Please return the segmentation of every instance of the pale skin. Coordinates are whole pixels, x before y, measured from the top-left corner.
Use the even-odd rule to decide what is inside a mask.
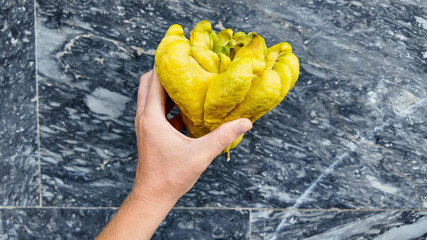
[[[248,119],[244,118],[225,123],[212,132],[200,138],[189,138],[180,132],[184,125],[179,115],[169,120],[166,116],[173,106],[171,101],[167,101],[167,96],[157,77],[154,69],[140,77],[135,122],[135,129],[137,138],[138,158],[134,187],[125,200],[115,215],[96,239],[150,239],[160,224],[180,198],[190,189],[212,161],[217,156],[230,144],[241,135],[252,128],[252,122]]]

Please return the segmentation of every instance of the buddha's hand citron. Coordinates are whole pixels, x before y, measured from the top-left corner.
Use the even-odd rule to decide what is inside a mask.
[[[182,27],[176,24],[171,26],[157,48],[155,55],[155,65],[157,74],[162,85],[179,110],[191,136],[200,137],[214,130],[223,123],[244,117],[254,122],[281,102],[298,79],[299,71],[299,60],[292,52],[291,45],[285,41],[267,48],[265,41],[261,36],[253,32],[246,34],[242,32],[233,33],[231,29],[222,30],[217,34],[212,30],[210,22],[203,20],[197,24],[191,32],[189,41],[185,36]],[[241,142],[243,135],[224,150],[227,154],[227,159],[231,158],[229,151]]]

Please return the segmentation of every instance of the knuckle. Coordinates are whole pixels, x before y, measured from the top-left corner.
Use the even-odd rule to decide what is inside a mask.
[[[140,81],[144,81],[144,79],[148,77],[149,73],[148,75],[149,72],[147,72],[143,74],[140,76]]]
[[[139,123],[140,119],[137,115],[135,118],[134,125],[136,129],[139,127]]]
[[[141,115],[138,120],[138,122],[139,126],[143,126],[146,121],[144,118],[144,115]]]
[[[231,144],[232,140],[231,136],[230,136],[227,134],[221,133],[223,134],[219,134],[218,139],[219,143],[221,146],[221,147],[225,148],[229,145]]]
[[[147,114],[142,114],[138,121],[138,125],[139,131],[143,132],[143,133],[150,129],[150,123],[149,118],[145,115]]]

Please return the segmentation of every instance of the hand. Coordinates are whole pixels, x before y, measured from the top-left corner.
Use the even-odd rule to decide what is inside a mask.
[[[134,188],[113,218],[96,239],[102,240],[113,239],[150,239],[156,229],[167,215],[178,199],[190,189],[210,163],[224,149],[236,139],[250,129],[252,125],[249,119],[240,119],[226,123],[210,133],[200,138],[194,139],[187,137],[180,132],[184,125],[179,115],[169,120],[165,116],[172,108],[173,104],[166,101],[166,94],[157,77],[156,72],[153,70],[141,76],[138,94],[135,128],[137,137],[138,159]]]
[[[253,123],[248,119],[239,119],[224,124],[212,132],[200,138],[194,139],[186,136],[180,132],[184,125],[179,115],[169,120],[165,117],[171,109],[173,104],[166,102],[166,94],[157,77],[154,69],[141,77],[139,86],[135,124],[138,152],[138,162],[133,192],[136,197],[144,201],[160,205],[172,205],[193,186],[199,177],[217,155],[242,134],[251,129]]]

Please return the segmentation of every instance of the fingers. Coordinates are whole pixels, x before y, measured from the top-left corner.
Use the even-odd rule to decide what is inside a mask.
[[[235,140],[248,131],[252,128],[252,124],[250,120],[246,118],[243,118],[225,123],[213,131],[206,135],[200,138],[196,139],[195,144],[197,145],[195,148],[197,152],[196,155],[205,156],[209,164],[217,155],[218,155],[228,146]]]
[[[169,122],[176,130],[181,131],[184,127],[185,124],[184,123],[180,114],[175,115],[172,119],[168,120]]]
[[[136,117],[139,118],[139,117],[142,113],[145,107],[148,93],[152,80],[153,70],[150,71],[144,74],[140,77],[140,81],[138,91],[137,104]]]
[[[164,116],[166,115],[165,110],[166,92],[161,85],[154,68],[153,72],[151,85],[148,93],[147,100],[145,108],[148,112],[155,114],[160,114]]]
[[[149,73],[145,74],[141,77],[140,88],[138,92],[137,117],[141,115],[143,111],[150,113],[151,116],[155,116],[156,119],[161,120],[167,120],[176,130],[181,131],[185,127],[180,114],[175,116],[168,121],[165,115],[171,111],[174,105],[173,101],[168,97],[165,91],[161,85],[159,80],[154,70],[150,71],[149,80],[146,79],[148,74]]]

